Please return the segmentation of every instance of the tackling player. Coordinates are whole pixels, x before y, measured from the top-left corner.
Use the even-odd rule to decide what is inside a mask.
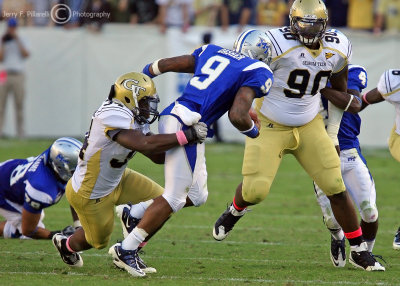
[[[249,112],[254,98],[259,98],[267,95],[273,81],[272,73],[267,64],[270,60],[271,43],[265,33],[257,30],[252,30],[240,35],[234,46],[234,51],[214,45],[205,45],[195,50],[192,54],[158,60],[144,68],[144,72],[150,76],[154,76],[171,71],[176,72],[194,73],[181,96],[161,113],[159,128],[159,133],[181,132],[193,124],[200,121],[209,126],[228,111],[230,121],[240,132],[253,139],[259,135],[259,127],[258,122],[254,122]],[[172,213],[176,213],[185,206],[200,206],[206,202],[208,194],[204,143],[177,147],[166,152],[165,163],[165,190],[162,196],[158,197],[147,209],[138,225],[132,230],[122,243],[115,244],[108,250],[114,259],[114,263],[123,268],[136,277],[146,275],[139,269],[131,258],[135,256],[141,243],[149,236],[153,235],[165,222]]]
[[[216,222],[213,229],[213,235],[216,240],[223,240],[228,234],[235,224],[247,212],[247,206],[260,203],[268,194],[284,154],[292,154],[329,198],[335,217],[343,229],[351,247],[350,263],[368,271],[385,270],[368,251],[367,246],[363,239],[356,212],[347,192],[341,176],[340,161],[334,145],[338,145],[337,133],[343,111],[330,104],[330,116],[326,131],[319,110],[320,102],[319,91],[340,108],[353,112],[359,110],[361,105],[359,101],[347,93],[347,67],[351,54],[351,44],[345,35],[336,30],[326,30],[328,18],[327,10],[322,0],[295,0],[290,11],[290,27],[275,28],[267,32],[272,44],[272,53],[273,57],[271,65],[275,80],[269,95],[256,101],[256,110],[262,126],[259,137],[253,140],[246,139],[245,151],[242,170],[243,182],[238,186],[232,203]],[[324,88],[329,78],[333,89]]]
[[[363,102],[362,108],[364,108],[370,104],[373,104],[381,102],[385,100],[390,103],[394,105],[396,113],[396,117],[394,126],[393,126],[389,140],[389,150],[394,159],[400,162],[400,69],[389,69],[382,74],[376,88],[368,92],[362,96]],[[400,250],[400,226],[394,238],[393,245],[393,249]]]
[[[157,105],[159,100],[153,80],[142,73],[132,72],[120,76],[111,87],[109,96],[94,114],[92,118],[89,130],[86,134],[83,146],[80,151],[77,168],[66,187],[66,197],[77,213],[82,225],[73,235],[68,237],[60,233],[53,236],[52,241],[64,262],[69,265],[79,267],[83,266],[83,260],[78,252],[92,248],[101,249],[107,246],[113,229],[114,219],[114,206],[122,204],[145,202],[160,196],[163,192],[163,188],[155,182],[143,175],[127,168],[128,161],[138,152],[142,153],[156,163],[164,164],[164,152],[173,147],[190,143],[204,142],[208,130],[203,124],[199,123],[177,133],[152,135],[150,131],[150,126],[158,117]],[[135,264],[142,273],[136,262],[141,259],[136,255],[125,255],[125,259]],[[143,271],[156,271],[142,263]]]
[[[47,149],[43,153],[36,157],[30,157],[26,159],[13,159],[0,163],[0,216],[3,216],[7,221],[0,221],[0,236],[7,238],[20,238],[51,239],[54,234],[60,232],[69,235],[73,233],[75,229],[70,226],[66,227],[63,231],[51,231],[45,228],[43,223],[44,213],[44,209],[57,203],[62,197],[65,191],[66,183],[72,175],[76,167],[79,153],[82,143],[74,138],[64,137],[58,139]],[[80,224],[75,212],[71,207],[72,216],[74,220],[74,226],[77,228]]]
[[[359,115],[344,111],[338,135],[340,150],[340,157],[343,180],[348,191],[359,210],[361,218],[360,224],[369,252],[372,252],[378,228],[378,212],[376,204],[376,193],[375,184],[367,166],[366,161],[361,152],[359,141],[357,137],[360,133],[361,119]],[[331,233],[331,251],[330,255],[332,263],[336,267],[344,267],[346,263],[345,242],[345,237],[343,231],[333,215],[329,200],[320,188],[314,182],[314,188],[317,199],[323,214],[323,219],[326,226]],[[357,97],[361,104],[361,92],[367,85],[367,72],[363,67],[355,65],[349,65],[348,86],[347,85],[348,92]],[[323,109],[323,115],[326,119],[329,116],[326,99],[322,97]]]

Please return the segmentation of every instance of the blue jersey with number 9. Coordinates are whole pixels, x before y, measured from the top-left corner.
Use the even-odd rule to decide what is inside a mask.
[[[181,96],[176,100],[181,104],[198,113],[202,116],[201,121],[205,123],[209,126],[213,123],[229,110],[232,105],[237,92],[243,85],[254,89],[257,98],[267,95],[273,82],[273,76],[272,72],[266,64],[262,62],[237,53],[231,50],[214,45],[206,45],[195,50],[192,54],[195,58],[195,73],[185,88]],[[174,104],[173,103],[163,111],[161,115],[169,114]]]

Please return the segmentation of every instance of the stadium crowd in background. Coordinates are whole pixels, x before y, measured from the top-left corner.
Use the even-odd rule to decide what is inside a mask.
[[[63,26],[67,28],[86,26],[98,31],[102,24],[107,23],[155,24],[160,26],[160,32],[165,33],[167,27],[180,26],[185,33],[191,25],[220,26],[224,30],[231,25],[237,25],[239,33],[245,25],[257,25],[280,26],[287,24],[287,16],[293,0],[209,0],[205,1],[197,0],[21,0],[17,1],[11,0],[1,0],[0,5],[0,17],[4,19],[11,17],[16,17],[20,18],[21,25],[36,26]],[[329,12],[329,25],[333,27],[347,27],[353,29],[369,31],[379,34],[386,30],[400,32],[400,1],[394,0],[324,0]],[[54,23],[51,18],[58,17],[69,20],[64,23]],[[67,5],[72,13],[68,16],[68,10],[59,5]]]

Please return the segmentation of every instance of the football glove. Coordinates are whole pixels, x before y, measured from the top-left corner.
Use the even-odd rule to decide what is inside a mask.
[[[202,143],[204,142],[207,136],[208,129],[206,124],[203,122],[199,122],[194,124],[190,127],[190,128],[183,131],[189,144]]]

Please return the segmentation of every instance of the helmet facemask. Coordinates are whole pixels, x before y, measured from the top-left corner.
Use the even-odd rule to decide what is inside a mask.
[[[134,98],[137,103],[136,106],[133,111],[135,119],[136,119],[137,123],[142,124],[151,124],[159,117],[159,113],[157,109],[158,105],[160,101],[158,96],[159,95],[155,94],[153,95],[144,97],[137,102],[137,97],[138,96],[134,95]]]
[[[291,25],[292,33],[294,33],[305,46],[311,47],[315,45],[323,36],[326,30],[327,23],[327,19],[316,19],[314,15],[314,17],[291,17],[290,22],[291,20]]]

